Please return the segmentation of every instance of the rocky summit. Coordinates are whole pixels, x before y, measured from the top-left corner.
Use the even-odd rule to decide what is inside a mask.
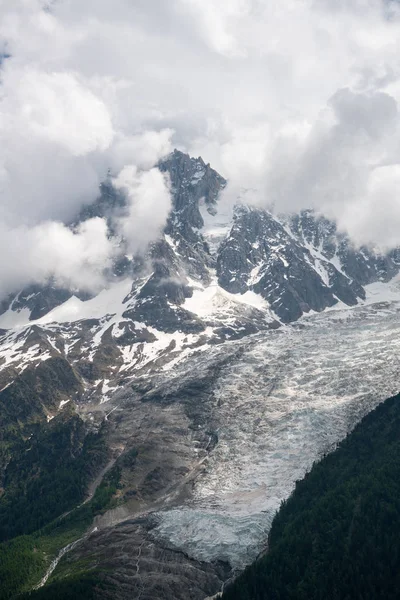
[[[160,162],[158,168],[169,176],[173,206],[164,229],[142,257],[128,255],[124,238],[115,239],[120,251],[106,276],[107,285],[96,295],[60,288],[50,279],[45,286],[33,285],[2,300],[0,307],[0,472],[1,476],[0,523],[7,523],[2,539],[10,539],[51,526],[33,501],[27,515],[21,497],[43,498],[54,526],[63,531],[62,542],[46,548],[42,570],[35,584],[47,590],[81,574],[96,572],[96,597],[131,598],[205,598],[216,594],[233,574],[262,552],[273,513],[316,458],[334,446],[373,404],[394,392],[398,370],[392,359],[398,338],[395,317],[400,307],[397,277],[400,267],[400,250],[382,254],[370,248],[356,248],[332,221],[309,210],[286,216],[246,204],[229,205],[225,197],[226,180],[202,160],[176,150]],[[106,221],[110,236],[116,237],[115,220],[126,213],[126,200],[109,179],[101,187],[98,200],[77,214],[71,228],[96,215]],[[372,345],[376,355],[375,368],[366,368]],[[54,496],[60,476],[65,477],[63,495]],[[379,378],[382,398],[369,393]],[[67,524],[79,513],[80,527]],[[352,355],[351,371],[345,358]],[[332,406],[332,394],[340,400]],[[72,482],[65,473],[76,474]]]

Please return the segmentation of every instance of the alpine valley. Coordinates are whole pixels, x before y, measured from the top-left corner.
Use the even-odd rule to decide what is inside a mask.
[[[233,207],[225,199],[226,180],[202,160],[176,150],[157,165],[171,180],[172,209],[163,232],[142,257],[128,255],[124,240],[116,236],[115,222],[126,212],[126,200],[110,179],[102,184],[98,200],[82,210],[70,227],[94,217],[104,219],[118,250],[106,287],[93,297],[79,290],[61,289],[51,279],[46,286],[33,285],[3,300],[0,309],[0,531],[2,547],[0,570],[5,581],[1,599],[30,594],[32,598],[201,599],[214,596],[264,550],[273,516],[314,462],[333,449],[365,415],[398,390],[400,334],[400,248],[384,255],[368,247],[356,248],[334,223],[310,210],[283,216],[245,203],[246,193]]]

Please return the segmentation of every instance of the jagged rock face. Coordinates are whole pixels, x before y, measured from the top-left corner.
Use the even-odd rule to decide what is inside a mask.
[[[233,293],[243,293],[251,289],[268,301],[273,312],[284,322],[294,321],[310,310],[320,311],[335,304],[340,300],[349,305],[357,304],[358,298],[365,298],[365,293],[361,286],[352,281],[327,260],[330,253],[333,257],[331,246],[327,244],[328,256],[316,258],[301,241],[301,237],[296,238],[289,230],[270,213],[254,209],[242,208],[236,211],[234,223],[230,234],[221,245],[217,261],[217,271],[220,285]],[[320,240],[316,238],[312,247],[319,248]]]
[[[49,284],[45,286],[33,285],[26,288],[16,297],[13,295],[3,300],[0,304],[0,314],[4,313],[7,309],[11,308],[15,311],[19,311],[25,309],[29,310],[31,320],[35,320],[41,317],[57,306],[69,299],[72,295],[71,290],[56,288]]]
[[[98,199],[92,204],[84,207],[81,211],[76,222],[78,223],[94,217],[106,218],[110,227],[117,217],[125,215],[126,205],[126,200],[124,194],[113,186],[111,179],[108,179],[100,185],[100,193]]]
[[[152,273],[139,292],[135,308],[124,313],[125,317],[140,321],[169,333],[179,330],[188,333],[199,333],[205,329],[205,324],[194,315],[181,307],[186,298],[190,298],[193,292],[188,280],[189,276],[208,285],[210,281],[210,270],[214,265],[214,260],[211,256],[200,231],[204,224],[199,208],[199,203],[202,199],[210,211],[215,211],[219,193],[227,183],[223,178],[200,158],[195,159],[176,151],[158,165],[160,170],[170,174],[173,208],[165,228],[164,238],[152,245],[149,254]]]
[[[196,279],[209,282],[209,267],[214,267],[214,262],[199,230],[203,227],[204,223],[199,207],[199,202],[203,200],[208,211],[215,213],[219,194],[226,184],[226,180],[223,178],[200,158],[195,159],[176,151],[159,164],[160,170],[170,175],[173,204],[173,209],[165,229],[168,240],[174,250],[184,261],[187,273]]]
[[[172,209],[161,238],[151,245],[145,257],[128,257],[124,252],[124,240],[121,240],[121,252],[113,267],[113,277],[132,279],[131,302],[123,312],[123,317],[170,334],[177,330],[188,334],[199,333],[216,323],[203,315],[194,314],[185,306],[198,286],[206,289],[216,278],[220,287],[239,298],[250,291],[266,301],[261,315],[244,303],[230,323],[221,323],[216,336],[220,339],[232,338],[236,329],[247,335],[263,328],[265,319],[272,325],[274,317],[285,323],[296,320],[311,310],[319,312],[340,302],[353,306],[365,298],[364,286],[375,281],[387,281],[399,272],[400,259],[396,250],[387,255],[380,255],[367,248],[355,249],[346,235],[338,232],[334,223],[309,211],[282,218],[263,210],[242,206],[237,208],[232,222],[227,225],[225,238],[211,252],[207,242],[207,231],[203,216],[207,214],[207,222],[218,213],[218,198],[227,182],[200,158],[195,159],[176,150],[158,164],[160,170],[168,174],[171,182]],[[3,302],[2,311],[29,309],[31,321],[43,316],[72,296],[72,290],[60,290],[50,284],[45,287],[31,286],[13,299]],[[95,216],[107,219],[110,235],[114,235],[114,222],[126,211],[126,202],[122,193],[114,189],[110,179],[101,186],[99,198],[94,204],[83,209],[76,223]],[[74,291],[74,295],[84,300],[89,297]]]
[[[171,181],[173,196],[173,203],[174,211],[170,222],[175,223],[180,219],[183,225],[188,225],[200,229],[204,223],[200,213],[198,204],[200,199],[204,198],[206,204],[211,210],[216,210],[216,205],[220,191],[226,184],[226,180],[211,168],[209,164],[205,164],[201,157],[194,159],[176,150],[167,158],[159,163],[160,170],[169,174]]]
[[[59,290],[51,283],[46,286],[31,286],[3,304],[4,319],[0,318],[0,328],[7,329],[8,320],[24,308],[32,321],[41,316],[41,322],[28,328],[3,333],[0,340],[0,386],[6,385],[28,364],[36,364],[59,353],[74,365],[82,376],[94,385],[93,396],[110,391],[110,385],[117,387],[128,376],[176,361],[181,354],[206,350],[212,345],[243,337],[296,320],[311,311],[319,312],[338,303],[354,306],[365,299],[365,285],[375,281],[386,281],[399,272],[400,259],[398,250],[382,256],[367,248],[355,249],[347,237],[338,232],[334,223],[309,211],[283,218],[264,210],[241,205],[222,224],[218,199],[227,182],[200,158],[193,159],[177,150],[159,163],[159,168],[170,176],[173,206],[164,231],[143,257],[127,257],[122,239],[120,256],[115,262],[110,289],[103,292],[111,299],[104,304],[71,290]],[[84,209],[75,223],[94,216],[106,218],[110,235],[114,235],[113,223],[126,211],[126,201],[122,193],[112,188],[112,179],[101,185],[100,197],[93,205]],[[59,314],[53,310],[60,305],[68,307]]]
[[[298,215],[292,215],[289,223],[292,231],[301,240],[315,248],[328,260],[335,258],[339,259],[343,273],[361,285],[365,285],[377,281],[388,281],[398,273],[400,262],[397,250],[384,255],[379,254],[366,247],[355,249],[348,236],[337,231],[336,224],[321,216],[317,216],[311,211],[303,211]]]
[[[311,311],[319,312],[338,303],[354,306],[365,299],[365,285],[375,281],[386,281],[399,272],[400,258],[398,249],[386,255],[380,255],[367,248],[355,249],[347,237],[338,232],[334,223],[307,210],[297,215],[281,217],[264,210],[241,205],[221,220],[219,197],[227,182],[200,158],[193,159],[177,150],[159,163],[159,168],[170,176],[173,207],[164,231],[143,257],[127,257],[122,239],[120,256],[116,259],[110,289],[104,291],[105,303],[73,291],[57,289],[52,281],[46,286],[31,286],[3,303],[0,329],[6,329],[9,321],[23,309],[22,317],[30,313],[31,322],[41,316],[41,323],[32,323],[32,327],[0,332],[0,390],[29,364],[36,364],[58,354],[66,358],[93,387],[88,395],[111,394],[127,377],[176,362],[181,354],[205,351],[213,345],[240,338],[296,320]],[[127,205],[123,194],[112,187],[112,181],[108,180],[101,187],[99,198],[93,205],[84,209],[75,223],[94,216],[106,218],[110,235],[114,235],[113,223],[124,214]],[[61,305],[60,316],[56,307]]]
[[[204,327],[202,323],[187,311],[179,307],[193,294],[192,290],[188,283],[183,263],[166,240],[162,240],[153,245],[151,252],[152,269],[153,271],[136,296],[135,307],[123,313],[123,317],[144,323],[149,326],[160,328],[164,331],[170,333],[179,330],[189,333],[202,331]],[[135,284],[133,284],[132,293],[135,294]]]

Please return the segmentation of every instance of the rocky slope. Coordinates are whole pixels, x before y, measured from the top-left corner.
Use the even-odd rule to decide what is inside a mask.
[[[399,251],[383,255],[366,248],[358,249],[326,219],[309,211],[285,217],[244,205],[229,208],[222,199],[226,181],[205,162],[175,151],[158,165],[170,177],[173,207],[164,231],[143,258],[128,256],[123,239],[106,288],[93,298],[74,290],[58,290],[50,280],[45,287],[32,286],[3,301],[0,318],[0,421],[5,426],[0,448],[6,497],[9,458],[68,409],[71,419],[76,412],[92,435],[106,424],[104,461],[110,460],[122,470],[115,506],[95,519],[98,532],[66,554],[63,562],[78,563],[85,558],[113,570],[119,598],[130,597],[146,577],[153,598],[175,598],[177,581],[181,579],[183,597],[197,598],[216,592],[232,567],[240,567],[253,558],[263,544],[273,512],[313,459],[343,436],[379,397],[354,390],[354,379],[334,380],[336,365],[342,377],[348,370],[345,357],[370,355],[373,338],[382,353],[393,344],[398,292],[393,280],[400,268]],[[113,188],[111,180],[104,183],[98,200],[79,214],[72,226],[95,215],[105,219],[112,236],[115,221],[126,209],[124,196]],[[381,389],[386,396],[392,393],[397,365],[382,355],[388,384]],[[280,453],[289,422],[293,443],[283,468]],[[330,434],[315,439],[315,431],[324,432],[332,411],[336,411]],[[99,462],[97,471],[91,467],[92,480],[100,479],[105,466]],[[308,401],[314,396],[327,398],[323,408]],[[304,444],[303,460],[299,461],[295,451],[298,443]],[[120,547],[121,536],[132,546],[129,552]],[[372,390],[379,374],[372,368]],[[299,406],[284,400],[302,398]],[[344,322],[338,335],[331,332]],[[338,405],[327,402],[334,394]],[[325,389],[317,385],[326,376]],[[140,568],[140,577],[130,572]],[[135,461],[127,460],[134,450]]]

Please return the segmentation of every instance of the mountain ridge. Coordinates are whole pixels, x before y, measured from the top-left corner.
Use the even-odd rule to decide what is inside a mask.
[[[236,294],[254,290],[268,301],[279,320],[291,322],[310,310],[320,311],[341,301],[350,306],[366,298],[363,286],[379,280],[387,281],[399,273],[399,249],[383,255],[364,247],[357,250],[346,235],[338,232],[334,223],[306,209],[297,215],[280,218],[266,210],[243,205],[237,207],[226,227],[225,236],[215,254],[210,251],[207,239],[210,233],[205,227],[204,216],[208,218],[208,230],[214,226],[213,220],[218,214],[218,199],[228,182],[200,158],[195,159],[176,150],[157,165],[161,171],[168,174],[171,182],[172,209],[160,240],[152,243],[146,256],[130,258],[122,253],[114,265],[114,277],[131,276],[134,286],[138,274],[149,272],[154,284],[148,296],[155,296],[155,287],[167,279],[172,281],[158,295],[160,300],[164,295],[175,304],[182,305],[193,287],[188,282],[188,277],[207,285],[212,278],[209,269],[214,269],[219,285],[227,291]],[[55,288],[51,281],[47,287],[31,286],[8,301],[3,300],[2,312],[31,309],[30,320],[36,320],[67,300],[75,292]],[[114,188],[111,179],[101,185],[101,194],[95,202],[81,211],[76,224],[94,216],[107,219],[110,235],[113,230],[113,219],[119,216],[125,205],[123,193]],[[299,286],[296,268],[302,271],[304,287]],[[89,297],[78,292],[78,296],[85,300]],[[146,295],[146,289],[140,293],[142,300]],[[287,271],[288,262],[293,272]],[[125,243],[121,239],[121,250]]]
[[[112,486],[113,502],[96,515],[93,526],[62,561],[72,568],[99,543],[101,562],[108,543],[116,552],[119,586],[140,592],[141,578],[131,574],[127,557],[121,556],[114,540],[132,536],[134,554],[145,548],[159,558],[150,565],[145,559],[141,568],[155,579],[153,591],[163,582],[162,557],[166,549],[184,553],[184,572],[192,560],[200,582],[193,597],[200,600],[210,581],[220,581],[219,561],[224,560],[223,575],[250,562],[265,538],[277,502],[287,494],[294,475],[303,474],[310,458],[342,437],[381,397],[372,397],[366,383],[381,377],[380,371],[357,372],[357,386],[344,361],[351,351],[355,367],[365,362],[368,345],[373,342],[377,365],[389,372],[381,393],[393,393],[395,365],[386,352],[396,344],[394,321],[400,295],[396,281],[398,252],[381,255],[367,249],[355,249],[331,222],[309,211],[283,217],[244,204],[229,208],[224,201],[225,180],[203,161],[175,151],[160,163],[160,168],[170,175],[173,207],[164,230],[142,258],[127,255],[124,240],[120,240],[120,254],[109,273],[110,283],[96,295],[86,296],[75,290],[59,290],[51,283],[19,292],[0,317],[0,391],[4,397],[30,373],[46,371],[54,361],[64,361],[65,368],[74,375],[80,392],[49,403],[38,412],[34,430],[29,425],[29,413],[20,415],[14,443],[23,449],[32,435],[44,435],[51,423],[80,417],[85,436],[105,430],[105,453],[122,470],[118,486]],[[77,219],[106,218],[110,235],[114,235],[113,220],[123,214],[125,198],[107,181],[102,187],[100,198]],[[7,480],[8,460],[17,450],[7,445],[2,466]],[[302,460],[294,459],[293,444],[302,439]],[[329,399],[333,393],[338,397],[332,417]],[[208,538],[211,526],[217,537],[211,548]],[[282,481],[276,476],[277,462],[285,474]],[[292,434],[279,437],[290,421]],[[268,449],[269,440],[275,439],[278,448]],[[314,427],[324,431],[316,440]],[[177,554],[167,555],[174,565]],[[280,464],[281,454],[287,457],[285,465]],[[189,579],[184,595],[194,582]]]

